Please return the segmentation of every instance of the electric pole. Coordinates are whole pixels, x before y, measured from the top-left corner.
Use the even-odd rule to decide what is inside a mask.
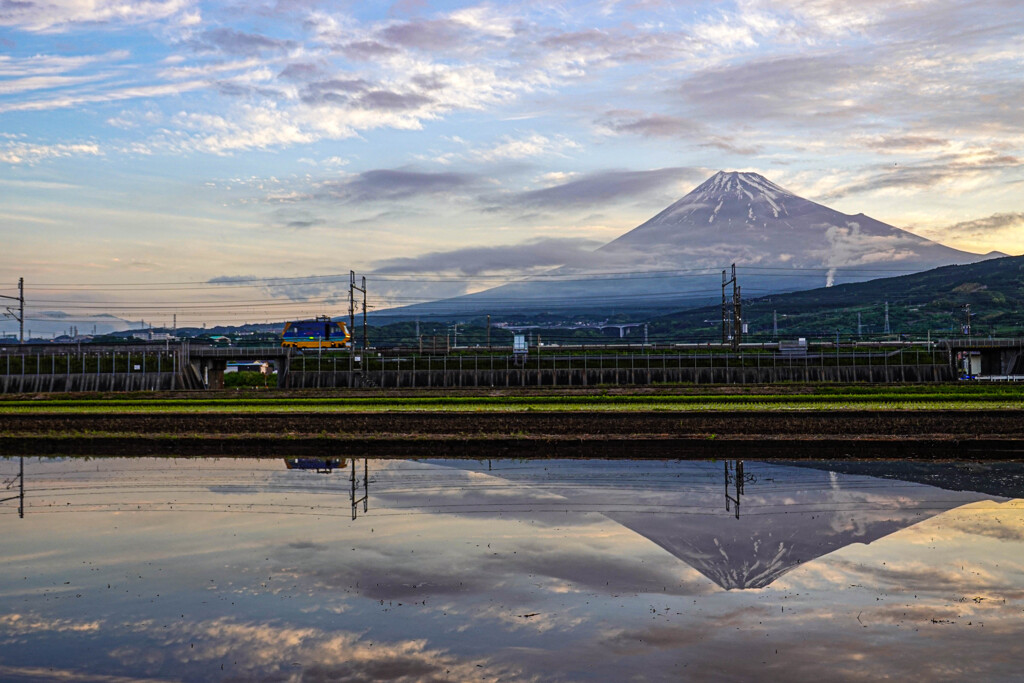
[[[487,323],[486,338],[486,344],[489,351],[491,347],[490,337],[491,331],[491,317],[489,313],[486,319]]]
[[[858,312],[857,334],[859,338],[860,337],[862,336],[862,325],[861,314],[862,313]]]
[[[735,264],[732,264],[733,302],[733,350],[738,352],[742,339],[743,332],[742,313],[742,302],[741,289],[738,283]]]
[[[363,319],[363,325],[362,346],[363,356],[365,356],[368,345],[367,333],[368,329],[367,322],[367,295],[366,280],[365,276],[362,276],[361,281],[361,290],[363,297],[362,305]]]
[[[738,350],[742,336],[741,292],[737,282],[735,262],[731,267],[731,279],[727,279],[726,271],[722,270],[722,341],[723,345],[731,341],[733,350]],[[731,301],[727,299],[726,289],[729,284],[733,285]]]
[[[729,283],[727,276],[727,271],[723,269],[722,274],[722,345],[727,344],[731,338],[731,321],[729,313],[729,307],[726,294],[726,288]]]
[[[24,294],[24,279],[19,277],[18,286],[19,295],[16,297],[0,295],[1,298],[18,301],[18,313],[14,312],[11,307],[7,307],[7,314],[16,319],[19,323],[19,343],[24,344],[24,307],[25,303]]]
[[[887,300],[885,303],[884,326],[884,334],[887,335],[891,334],[890,322],[889,315],[889,303]]]
[[[965,317],[964,334],[969,337],[971,336],[971,315],[970,304],[966,304],[964,308],[965,312]]]
[[[773,338],[778,339],[778,322],[777,311],[773,311]]]
[[[350,270],[349,312],[350,323],[349,330],[350,338],[349,361],[349,370],[350,376],[349,380],[351,383],[351,374],[354,369],[354,353],[355,343],[353,338],[355,321],[355,302],[354,298],[355,280],[355,272]]]

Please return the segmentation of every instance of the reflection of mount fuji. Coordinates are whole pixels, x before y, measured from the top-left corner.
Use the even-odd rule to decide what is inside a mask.
[[[953,508],[980,500],[992,500],[992,496],[970,492],[951,492],[920,484],[751,462],[738,469],[730,463],[674,462],[553,461],[516,463],[503,461],[490,474],[564,497],[567,502],[597,511],[657,544],[723,588],[728,589],[763,588],[796,567],[854,543],[867,544]],[[450,461],[443,464],[466,468]]]

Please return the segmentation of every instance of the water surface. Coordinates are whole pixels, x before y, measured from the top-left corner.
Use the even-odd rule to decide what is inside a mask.
[[[617,681],[753,678],[803,680],[902,678],[1013,680],[1024,656],[1024,501],[1024,467],[943,465],[925,471],[874,463],[836,473],[827,462],[796,466],[756,462],[574,461],[442,461],[169,459],[24,460],[24,516],[19,516],[19,458],[1,460],[0,515],[0,681],[392,680]]]

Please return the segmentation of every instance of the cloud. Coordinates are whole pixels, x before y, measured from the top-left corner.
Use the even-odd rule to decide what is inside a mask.
[[[399,54],[400,50],[373,40],[362,40],[353,42],[336,47],[343,55],[351,59],[359,61],[367,61],[379,59]]]
[[[0,26],[9,26],[32,32],[62,32],[83,24],[139,24],[167,19],[186,12],[193,4],[192,0],[145,0],[138,2],[123,0],[93,0],[86,2],[71,0],[9,0],[0,4]]]
[[[401,169],[379,169],[364,172],[343,181],[327,181],[320,184],[315,192],[315,198],[342,201],[348,203],[359,203],[408,199],[417,197],[442,195],[472,187],[477,181],[475,177],[467,174],[448,172],[426,172]]]
[[[1017,235],[1024,231],[1024,212],[1014,212],[1012,213],[997,213],[986,217],[960,222],[937,230],[934,232],[965,238],[992,238],[996,233],[1007,232]]]
[[[949,143],[948,139],[932,135],[912,134],[888,134],[873,137],[865,140],[864,145],[870,149],[874,149],[884,153],[899,153],[914,152],[946,147]]]
[[[301,98],[304,103],[313,105],[329,103],[343,103],[351,101],[352,95],[364,92],[370,88],[372,84],[361,78],[333,78],[309,83],[302,89]]]
[[[695,142],[701,147],[710,147],[734,154],[751,155],[760,152],[760,146],[737,144],[733,137],[715,134],[710,127],[694,119],[661,114],[648,114],[626,111],[613,111],[608,113],[604,119],[597,121],[598,125],[615,134],[632,134],[648,138],[675,138]]]
[[[109,102],[133,99],[148,99],[171,95],[177,95],[193,90],[209,87],[208,81],[191,81],[143,86],[141,85],[116,88],[98,92],[72,92],[50,97],[10,102],[0,104],[0,112],[27,111],[36,111],[69,108],[85,104]]]
[[[646,137],[689,137],[700,133],[705,129],[702,125],[692,120],[674,116],[655,114],[644,115],[640,114],[631,115],[625,112],[609,112],[606,125],[616,132],[636,134]]]
[[[463,24],[449,19],[439,19],[437,20],[417,20],[391,25],[381,30],[378,35],[387,42],[398,45],[426,50],[447,50],[463,42],[467,26]]]
[[[684,181],[703,177],[704,173],[694,168],[674,167],[643,171],[630,171],[618,170],[593,173],[572,181],[542,189],[508,194],[488,198],[492,205],[491,210],[517,210],[523,208],[546,209],[575,209],[605,205],[612,201],[640,196],[650,192],[663,189]]]
[[[0,141],[0,163],[33,165],[47,159],[66,158],[78,156],[100,156],[104,154],[97,143],[80,143],[37,144],[18,141]]]
[[[326,220],[307,211],[289,208],[287,209],[278,209],[272,213],[272,219],[275,224],[286,229],[299,230],[322,226],[326,224]]]
[[[310,80],[313,77],[319,76],[322,72],[323,66],[317,63],[303,62],[295,62],[289,64],[278,73],[278,78],[302,82]]]
[[[432,98],[416,93],[400,93],[383,90],[374,90],[365,93],[356,100],[357,105],[366,109],[397,110],[418,109],[433,102]]]
[[[192,41],[192,46],[199,50],[213,50],[233,54],[248,56],[254,56],[267,51],[285,51],[295,49],[298,45],[295,41],[278,39],[258,34],[249,33],[229,28],[222,27],[205,31]]]
[[[957,152],[936,156],[917,162],[872,167],[865,177],[844,186],[839,187],[825,194],[825,199],[836,199],[854,194],[875,192],[883,190],[926,189],[945,184],[964,185],[965,181],[974,177],[993,178],[1001,172],[1018,169],[1022,163],[1022,158],[995,149],[977,148],[968,148]]]
[[[374,273],[427,273],[448,272],[475,275],[513,271],[522,272],[538,268],[547,268],[564,265],[582,267],[589,265],[594,259],[593,250],[603,243],[594,240],[567,238],[541,238],[521,244],[492,246],[466,247],[449,251],[433,252],[414,257],[385,259],[372,264]]]
[[[1003,229],[1009,226],[1015,226],[1024,222],[1024,212],[1017,213],[1006,213],[994,214],[988,217],[959,223],[949,227],[948,230],[958,232],[966,232],[973,235],[979,235],[978,231],[996,230]]]
[[[678,90],[682,98],[702,119],[753,120],[779,119],[787,123],[795,123],[794,117],[809,117],[818,124],[828,119],[848,118],[863,111],[863,91],[851,98],[850,91],[855,83],[868,80],[876,75],[876,68],[866,57],[847,53],[813,53],[766,58],[700,71],[684,80]],[[801,118],[805,126],[808,118]]]

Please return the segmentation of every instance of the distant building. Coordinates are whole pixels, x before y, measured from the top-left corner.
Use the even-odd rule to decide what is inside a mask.
[[[171,333],[165,332],[155,332],[152,330],[142,330],[144,331],[133,332],[131,335],[132,338],[146,341],[168,341],[177,339],[178,338]]]
[[[269,361],[229,361],[224,373],[241,372],[258,372],[265,375],[271,373]]]

